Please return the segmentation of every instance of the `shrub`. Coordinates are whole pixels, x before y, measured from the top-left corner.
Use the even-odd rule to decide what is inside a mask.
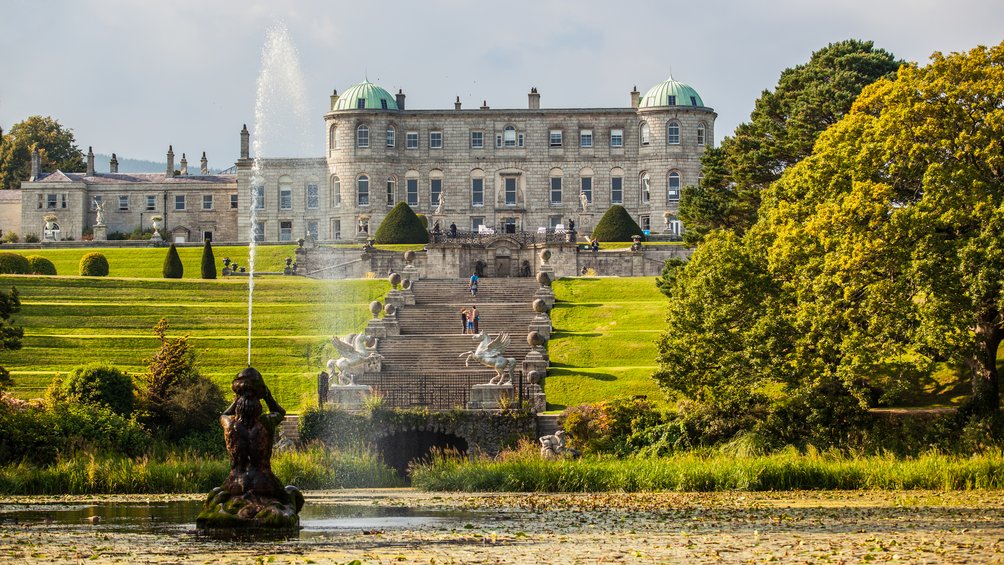
[[[4,252],[0,254],[0,274],[30,274],[30,266],[28,260],[22,255],[16,253]]]
[[[428,233],[422,225],[421,221],[411,208],[404,202],[399,202],[385,217],[376,232],[375,239],[377,243],[385,244],[400,243],[429,243]]]
[[[79,272],[80,276],[107,276],[109,272],[109,265],[106,257],[102,253],[93,252],[84,255],[81,259],[79,265]]]
[[[201,266],[201,277],[204,279],[217,279],[217,272],[213,250],[210,242],[207,238],[204,243]]]
[[[92,364],[75,368],[63,382],[62,387],[67,401],[96,406],[105,406],[118,415],[128,416],[132,411],[134,399],[134,387],[130,377],[114,367],[98,364]]]
[[[593,237],[599,241],[608,242],[624,242],[632,240],[632,236],[639,235],[643,235],[641,229],[623,206],[619,205],[612,205],[601,218],[593,231]]]
[[[168,440],[177,441],[190,436],[202,434],[208,431],[223,434],[218,424],[220,414],[227,408],[228,404],[220,388],[206,377],[195,374],[183,385],[175,388],[163,407],[168,424],[165,434]]]
[[[620,398],[609,401],[575,406],[565,410],[559,420],[577,448],[581,448],[584,452],[601,453],[605,452],[625,455],[635,452],[646,445],[649,440],[645,431],[662,423],[662,417],[647,400],[640,398]]]
[[[423,229],[428,230],[429,222],[428,218],[425,214],[417,213],[416,215],[421,223]]]
[[[24,239],[25,243],[39,243],[40,239],[38,235],[33,233],[28,233],[30,234],[26,234]]]
[[[55,266],[50,260],[41,256],[34,255],[26,257],[29,264],[29,270],[31,274],[42,275],[48,275],[55,276],[57,273]]]
[[[164,279],[165,278],[179,279],[183,277],[184,268],[174,242],[170,246],[164,261],[162,271]]]
[[[6,231],[0,238],[0,243],[19,243],[19,237],[17,233],[13,231]]]

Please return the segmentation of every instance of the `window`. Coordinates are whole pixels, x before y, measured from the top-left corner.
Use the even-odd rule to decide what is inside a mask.
[[[588,203],[593,203],[592,182],[592,177],[588,176],[584,176],[580,178],[580,193],[585,194]]]
[[[92,211],[96,211],[99,204],[101,204],[103,200],[103,196],[97,195],[92,198],[90,206],[90,210]]]
[[[557,204],[561,204],[562,200],[562,178],[559,176],[552,176],[550,179],[550,204],[554,205]]]
[[[44,206],[44,197],[42,194],[38,194],[37,197],[37,208],[41,210]]]
[[[67,194],[63,193],[65,194],[61,194],[61,208],[66,209],[68,206],[67,198]]]
[[[642,146],[648,146],[650,143],[650,130],[649,126],[646,122],[642,122],[640,126],[640,140]]]
[[[429,149],[443,149],[443,135],[441,131],[429,131]]]
[[[175,204],[174,209],[178,211],[186,210],[186,195],[175,195]]]
[[[392,206],[395,204],[396,196],[396,180],[392,177],[387,179],[386,184],[386,203],[388,206]]]
[[[442,192],[442,178],[430,178],[430,206],[435,207],[439,205]]]
[[[213,240],[213,232],[211,231],[203,231],[203,241],[207,241],[212,242]]]
[[[239,209],[239,199],[237,194],[230,194],[230,209]],[[149,208],[151,204],[148,199],[148,210],[152,210],[154,208]]]
[[[394,148],[396,143],[396,129],[392,126],[388,126],[386,133],[386,139],[385,143],[387,148]]]
[[[648,204],[650,200],[650,178],[647,172],[643,172],[640,176],[641,198],[641,204]]]
[[[471,185],[471,206],[484,206],[484,178],[472,178]]]
[[[292,210],[292,192],[291,179],[288,177],[284,177],[280,179],[279,194],[279,206],[280,210]]]
[[[146,211],[154,211],[156,208],[156,195],[146,195]],[[236,200],[236,195],[232,196],[232,198],[235,204]],[[236,208],[236,205],[232,206]]]
[[[515,205],[517,201],[517,177],[504,177],[504,196],[506,205]]]
[[[357,147],[362,148],[369,148],[369,131],[368,126],[364,125],[360,125],[357,129]]]
[[[519,133],[517,139],[517,146],[520,147],[524,147],[524,133]]]
[[[555,230],[557,226],[562,225],[562,217],[559,215],[549,215],[548,218],[548,229]]]
[[[331,219],[331,229],[332,239],[337,240],[341,240],[341,221],[338,219]]]
[[[281,221],[280,224],[279,237],[279,241],[285,242],[292,241],[292,221]]]
[[[315,240],[319,239],[318,230],[318,221],[312,220],[306,222],[306,235],[310,238]]]
[[[265,226],[264,222],[256,222],[253,226],[253,235],[254,241],[259,242],[264,241],[265,237]]]
[[[645,234],[648,235],[651,229],[650,217],[646,215],[640,217],[640,226]]]
[[[213,210],[214,199],[213,195],[203,195],[202,200],[202,210]]]
[[[385,109],[384,110],[388,109],[388,105],[387,100],[382,98],[381,101],[381,109]]]
[[[362,206],[369,206],[369,180],[367,175],[360,175],[357,179],[357,205]]]
[[[678,202],[680,199],[680,186],[681,180],[680,175],[677,171],[673,171],[668,174],[667,191],[667,201],[672,202]]]
[[[610,134],[610,147],[615,148],[619,148],[623,147],[623,129],[611,129]]]
[[[406,178],[406,200],[408,205],[415,208],[418,204],[418,178]]]
[[[332,204],[333,207],[339,207],[341,203],[340,179],[336,176],[332,176],[330,180],[330,184]]]
[[[57,195],[54,193],[46,195],[46,209],[56,209],[58,200]],[[122,196],[119,200],[121,201]]]
[[[580,147],[585,148],[591,148],[593,145],[593,131],[590,129],[586,129],[584,130],[580,130]]]
[[[503,232],[509,234],[516,234],[516,218],[506,218],[503,222]]]
[[[484,218],[483,216],[472,216],[471,219],[471,231],[476,233],[480,231],[481,227],[485,225]]]
[[[418,132],[412,132],[406,132],[406,149],[418,149],[419,145],[419,137]]]
[[[307,190],[306,205],[307,209],[319,209],[319,194],[318,185],[312,183],[307,185]]]
[[[484,133],[481,131],[470,131],[470,147],[473,149],[482,149],[484,146]]]
[[[505,126],[503,133],[503,145],[506,147],[515,147],[517,140],[516,131],[513,126]]]
[[[667,124],[667,144],[674,145],[680,143],[680,126],[678,122],[672,121]]]
[[[558,129],[559,130],[551,129],[549,135],[549,147],[562,147],[562,130]]]
[[[265,201],[264,186],[260,185],[251,185],[251,195],[253,204],[252,204],[255,209],[265,209]]]
[[[118,197],[119,203],[119,210],[124,211],[129,210],[129,197],[126,195],[121,195]],[[54,205],[50,207],[54,207]]]
[[[676,96],[674,95],[669,95],[668,98],[668,105],[673,106],[677,105],[676,104]]]
[[[365,98],[358,98],[357,101],[357,109],[365,109],[365,105],[366,101]]]
[[[705,145],[705,126],[703,123],[698,125],[697,130],[697,144],[702,146]]]
[[[337,129],[335,125],[332,125],[329,129],[329,150],[333,150],[337,148],[337,136],[336,138]]]
[[[696,96],[692,96],[690,97],[691,103],[691,105],[696,107],[698,105]]]
[[[611,204],[623,204],[623,177],[617,176],[611,176]]]

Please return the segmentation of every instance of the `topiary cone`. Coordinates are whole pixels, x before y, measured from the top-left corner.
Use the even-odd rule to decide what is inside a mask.
[[[183,265],[174,243],[172,243],[169,248],[167,255],[164,262],[162,272],[164,278],[169,278],[180,279],[183,275]]]

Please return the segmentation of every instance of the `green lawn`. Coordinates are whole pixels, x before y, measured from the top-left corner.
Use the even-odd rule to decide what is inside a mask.
[[[558,301],[552,311],[553,335],[548,347],[552,365],[547,378],[546,391],[550,411],[582,403],[595,402],[620,396],[646,395],[658,405],[666,406],[665,397],[651,377],[656,367],[656,340],[664,327],[666,299],[655,287],[654,277],[637,278],[573,278],[556,280],[553,287]]]
[[[17,286],[22,302],[22,312],[16,315],[16,323],[24,327],[25,336],[22,350],[0,352],[0,363],[13,373],[13,393],[22,397],[39,397],[53,377],[82,364],[97,361],[108,362],[130,372],[144,371],[147,360],[160,346],[151,329],[162,316],[169,320],[171,335],[189,335],[196,351],[199,370],[226,389],[234,375],[247,364],[247,278],[229,278],[216,281],[110,278],[1,276],[0,287]],[[268,277],[256,278],[251,363],[264,373],[281,404],[296,408],[304,395],[313,395],[316,375],[331,352],[319,352],[330,336],[359,331],[369,318],[367,303],[385,293],[390,285],[384,280],[319,281],[297,277]]]

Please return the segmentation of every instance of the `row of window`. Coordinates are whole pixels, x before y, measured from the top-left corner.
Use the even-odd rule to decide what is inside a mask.
[[[496,135],[495,148],[524,147],[526,137],[513,126],[509,125],[504,128],[501,134]],[[674,120],[666,123],[666,144],[677,145],[681,143],[681,125]],[[356,148],[369,148],[371,143],[370,126],[363,124],[356,127]],[[594,129],[579,129],[578,146],[582,148],[594,148]],[[562,129],[550,129],[548,136],[548,147],[553,148],[560,148],[564,146],[564,133]],[[428,132],[428,148],[433,150],[442,149],[444,145],[443,131],[433,130]],[[620,128],[609,129],[609,144],[611,148],[622,148],[624,144],[624,130]],[[485,136],[483,131],[470,131],[469,136],[469,148],[482,150],[485,146]],[[419,149],[419,131],[406,131],[404,149]],[[651,131],[648,122],[641,122],[640,127],[640,143],[644,146],[651,145]],[[390,125],[385,132],[385,148],[395,148],[397,143],[396,128]],[[704,123],[699,123],[696,129],[695,138],[697,145],[706,145],[706,127]],[[332,125],[329,134],[329,149],[337,149],[337,127]]]
[[[179,211],[188,210],[188,195],[182,194],[176,194],[174,197],[174,210]],[[209,194],[204,194],[201,199],[202,203],[201,210],[215,210],[215,195]],[[130,203],[131,199],[129,195],[117,195],[118,211],[128,211],[130,208]],[[145,195],[145,211],[156,211],[158,195]],[[103,201],[103,195],[97,195],[92,198],[90,208],[94,212]],[[230,209],[236,209],[240,206],[237,193],[229,195]]]

